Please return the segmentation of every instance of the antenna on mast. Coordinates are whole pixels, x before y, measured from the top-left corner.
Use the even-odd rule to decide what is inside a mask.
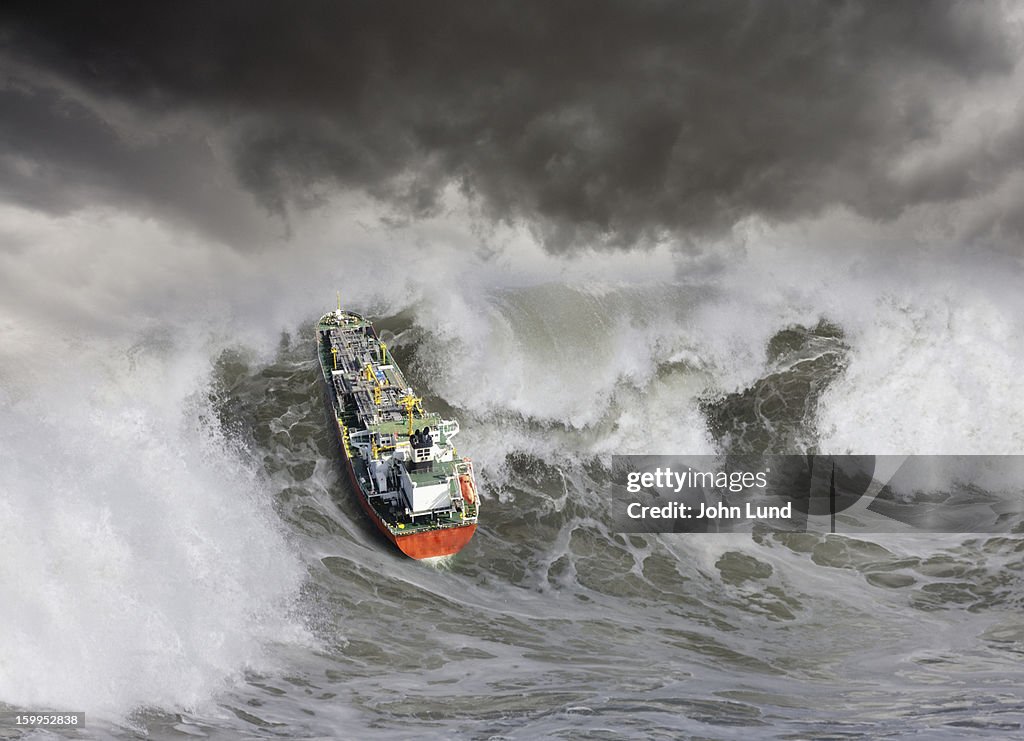
[[[341,310],[341,304],[340,291],[338,291],[337,294],[337,310],[340,314]]]

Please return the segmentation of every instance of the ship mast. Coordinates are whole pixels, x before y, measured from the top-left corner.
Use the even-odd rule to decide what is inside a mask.
[[[404,407],[406,412],[408,415],[408,434],[411,438],[413,431],[414,410],[418,407],[422,400],[421,398],[416,397],[409,393],[399,399],[399,403]]]

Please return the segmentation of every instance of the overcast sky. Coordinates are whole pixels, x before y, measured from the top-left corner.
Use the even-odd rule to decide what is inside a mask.
[[[48,327],[66,323],[81,337],[111,336],[131,346],[141,328],[167,325],[231,336],[249,327],[267,344],[331,304],[336,288],[363,310],[454,316],[452,300],[473,316],[504,286],[558,280],[578,285],[643,283],[680,279],[730,293],[720,279],[725,265],[745,293],[762,291],[775,323],[795,304],[849,326],[855,315],[834,311],[834,282],[853,280],[906,294],[910,282],[964,281],[966,263],[1009,279],[1020,274],[1024,228],[1024,126],[1021,12],[1015,3],[971,2],[338,2],[256,2],[3,4],[0,14],[0,364],[16,369],[51,346]],[[890,276],[904,276],[900,289],[887,288]]]
[[[4,4],[0,112],[0,176],[4,202],[60,215],[99,204],[157,216],[243,250],[273,214],[286,241],[289,221],[338,192],[365,192],[407,220],[436,213],[443,188],[457,187],[489,218],[530,225],[552,251],[596,242],[616,247],[668,235],[683,241],[724,233],[750,216],[781,224],[814,217],[837,205],[872,220],[889,221],[922,204],[959,208],[956,227],[964,239],[1017,244],[1024,229],[1024,128],[1018,103],[1019,23],[997,2],[560,2],[132,3]]]

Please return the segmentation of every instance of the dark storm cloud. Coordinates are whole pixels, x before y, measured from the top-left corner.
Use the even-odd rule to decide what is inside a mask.
[[[227,146],[235,178],[276,211],[313,201],[327,187],[358,187],[419,215],[435,209],[440,188],[455,181],[494,217],[527,220],[544,230],[552,247],[597,235],[619,244],[668,230],[684,234],[721,230],[752,214],[787,221],[839,203],[871,217],[891,218],[913,204],[975,197],[1001,183],[1022,161],[1018,147],[1010,158],[971,158],[968,177],[946,167],[933,185],[891,175],[891,163],[913,145],[941,140],[944,131],[936,107],[972,83],[1012,72],[1017,52],[1005,37],[1000,5],[976,3],[830,3],[690,2],[368,3],[255,3],[90,5],[77,3],[36,12],[8,11],[5,35],[10,59],[25,69],[17,84],[41,89],[44,79],[60,79],[97,100],[124,103],[153,120],[182,115]],[[120,135],[101,135],[103,121],[91,121],[85,138],[45,121],[39,103],[7,87],[15,116],[4,115],[8,155],[15,140],[38,169],[4,174],[15,197],[46,207],[68,200],[66,193],[39,193],[39,172],[56,163],[74,163],[72,181],[98,179],[115,195],[120,178],[132,192],[160,189],[151,169],[159,148],[134,148]],[[159,198],[203,212],[185,196],[190,184],[173,181]]]
[[[29,92],[9,89],[0,91],[0,139],[5,147],[0,157],[0,197],[8,202],[56,213],[65,213],[113,196],[120,206],[146,209],[187,221],[222,241],[232,241],[244,235],[254,237],[245,197],[219,182],[212,151],[201,137],[182,135],[131,140],[81,104],[46,89]]]

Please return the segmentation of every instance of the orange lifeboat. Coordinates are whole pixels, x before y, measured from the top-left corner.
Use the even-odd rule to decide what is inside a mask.
[[[467,474],[463,474],[459,476],[461,492],[464,500],[470,503],[476,503],[476,494],[474,485],[471,477]]]

